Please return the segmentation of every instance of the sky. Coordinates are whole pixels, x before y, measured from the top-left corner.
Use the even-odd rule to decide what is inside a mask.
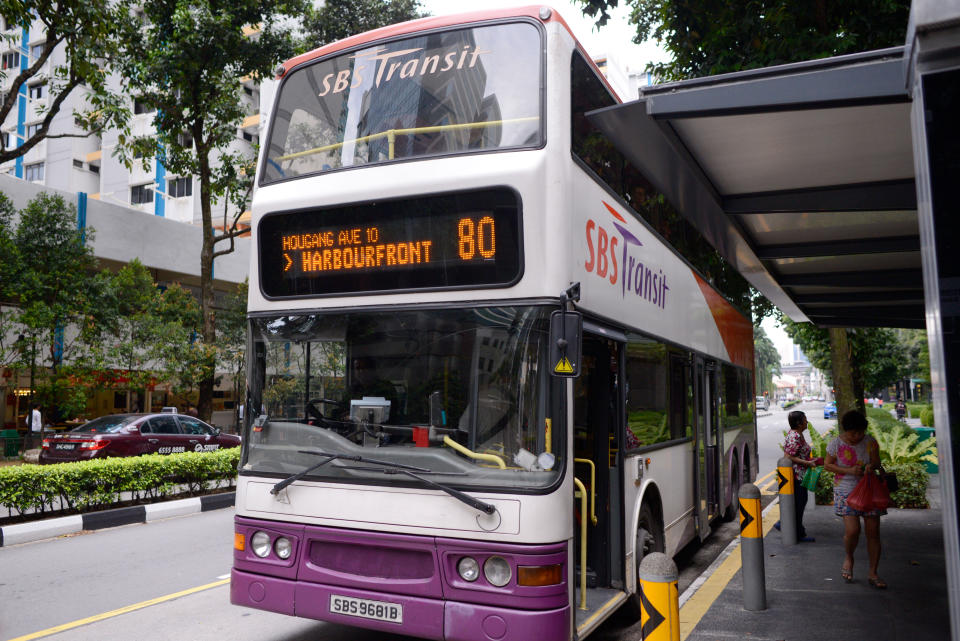
[[[780,354],[782,364],[793,362],[793,342],[787,335],[782,328],[777,325],[775,320],[771,317],[766,317],[760,324]]]
[[[668,60],[668,55],[654,42],[648,42],[640,46],[632,44],[632,39],[636,28],[628,23],[629,9],[625,2],[611,13],[611,18],[603,29],[598,31],[594,28],[592,19],[583,15],[579,4],[573,1],[563,0],[556,0],[543,5],[551,7],[559,13],[571,28],[577,38],[592,57],[612,56],[629,65],[631,70],[642,70],[648,62],[656,62]],[[475,10],[479,7],[490,9],[530,5],[535,3],[522,0],[483,0],[479,3],[460,0],[421,0],[422,5],[429,14],[438,16]]]

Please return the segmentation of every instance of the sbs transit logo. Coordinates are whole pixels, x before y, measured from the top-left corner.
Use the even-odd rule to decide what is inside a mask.
[[[625,227],[629,224],[608,202],[602,201],[606,209],[616,220],[610,222],[617,231],[611,232],[602,224],[591,218],[587,220],[585,231],[588,253],[584,266],[587,272],[607,281],[612,285],[620,285],[621,297],[626,299],[627,293],[661,309],[665,309],[667,301],[667,293],[670,289],[666,275],[661,267],[643,256],[642,249],[643,243]]]

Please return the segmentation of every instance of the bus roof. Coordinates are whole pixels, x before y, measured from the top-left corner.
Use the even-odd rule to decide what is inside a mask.
[[[571,29],[557,11],[544,5],[529,5],[531,6],[485,10],[441,16],[428,17],[387,26],[362,33],[331,43],[295,57],[283,64],[282,69],[277,75],[278,80],[292,69],[306,62],[381,39],[456,25],[515,17],[529,17],[542,22],[558,22],[576,39]],[[542,19],[539,11],[544,8],[551,9],[548,19]],[[577,41],[578,48],[583,49]]]

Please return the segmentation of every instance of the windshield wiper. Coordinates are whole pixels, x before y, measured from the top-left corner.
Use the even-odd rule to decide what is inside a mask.
[[[404,474],[417,480],[429,486],[442,491],[466,504],[471,507],[491,516],[496,511],[496,507],[492,504],[486,503],[464,493],[442,484],[423,477],[407,469],[399,468],[385,469],[379,470],[386,474]]]
[[[335,459],[374,464],[405,471],[411,470],[420,472],[429,473],[430,469],[391,462],[362,457],[358,455],[351,455],[311,450],[298,450],[298,453],[324,457],[322,461],[299,472],[275,484],[269,493],[276,495],[286,487]]]

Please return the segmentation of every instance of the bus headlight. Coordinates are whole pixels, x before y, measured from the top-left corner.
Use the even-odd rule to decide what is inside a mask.
[[[255,555],[261,558],[267,557],[270,551],[270,536],[265,532],[261,531],[257,531],[251,539],[251,548]]]
[[[287,538],[282,536],[277,538],[274,544],[274,551],[279,558],[285,560],[291,556],[292,552],[292,542]]]
[[[511,569],[506,560],[501,557],[494,556],[487,559],[484,564],[484,573],[485,577],[489,583],[497,587],[502,587],[508,584],[511,578]]]
[[[476,581],[478,579],[480,572],[479,564],[476,560],[470,557],[462,557],[458,563],[457,569],[459,574],[463,580],[470,582]]]

